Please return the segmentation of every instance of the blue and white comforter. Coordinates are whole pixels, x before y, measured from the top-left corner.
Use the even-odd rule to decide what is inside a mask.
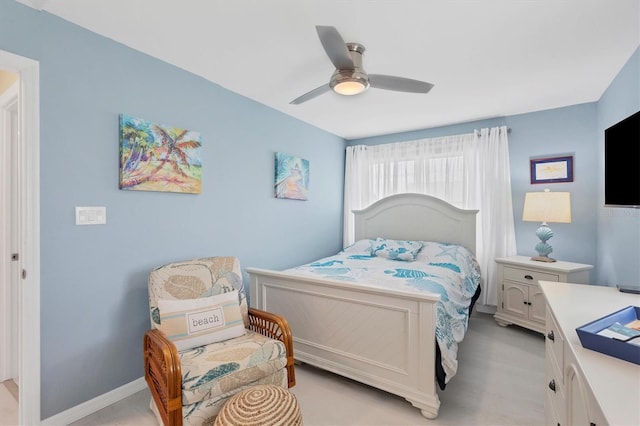
[[[333,256],[287,270],[295,274],[340,280],[397,290],[428,292],[440,295],[440,300],[436,305],[436,339],[440,348],[443,368],[446,374],[446,383],[454,376],[457,370],[457,353],[458,343],[462,341],[467,328],[470,302],[480,282],[480,269],[471,252],[465,248],[457,245],[432,242],[416,242],[421,245],[413,261],[395,260],[397,251],[406,252],[403,246],[413,242],[410,249],[415,250],[415,242],[386,241],[379,239],[359,241]],[[394,250],[390,257],[387,250]]]

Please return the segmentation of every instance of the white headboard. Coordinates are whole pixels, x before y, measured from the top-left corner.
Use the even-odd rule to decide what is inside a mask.
[[[476,216],[479,210],[468,210],[460,209],[440,199],[428,195],[412,193],[406,193],[389,196],[374,203],[365,209],[353,211],[355,218],[355,240],[380,237],[392,239],[431,241],[450,243],[461,245],[476,253]]]

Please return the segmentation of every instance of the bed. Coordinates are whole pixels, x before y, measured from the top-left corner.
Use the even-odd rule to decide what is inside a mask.
[[[440,293],[397,287],[386,288],[374,278],[368,285],[335,274],[318,277],[307,273],[299,268],[316,268],[341,260],[331,257],[285,271],[246,268],[250,278],[251,306],[283,315],[289,322],[294,338],[294,353],[295,359],[403,397],[420,410],[423,416],[430,419],[437,417],[440,403],[436,388],[438,384],[437,371],[441,355],[436,337],[437,321],[442,319],[438,314]],[[364,241],[389,241],[436,242],[440,244],[462,246],[473,256],[476,246],[476,210],[462,210],[436,198],[420,194],[398,194],[383,199],[362,210],[355,211],[355,245],[338,254],[343,255],[350,250],[357,252]],[[470,300],[470,310],[479,293],[479,286]],[[416,263],[390,260],[398,265]]]

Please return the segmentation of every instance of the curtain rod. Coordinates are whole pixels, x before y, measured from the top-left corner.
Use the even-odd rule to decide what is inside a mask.
[[[507,129],[507,133],[511,133],[511,129],[512,130],[509,126]],[[474,134],[475,132],[479,132],[482,130],[480,129],[474,129]],[[499,130],[500,132],[500,128],[498,128]]]

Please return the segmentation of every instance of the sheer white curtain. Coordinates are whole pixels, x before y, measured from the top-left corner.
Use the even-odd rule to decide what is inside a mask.
[[[372,146],[349,146],[346,153],[344,215],[344,246],[354,243],[354,224],[352,211],[363,208],[380,199],[390,195],[409,192],[429,194],[445,200],[461,208],[479,209],[477,232],[477,258],[483,273],[483,290],[479,303],[497,305],[495,257],[515,254],[515,242],[508,156],[507,130],[504,126],[500,128],[485,129],[467,134]]]
[[[482,129],[474,133],[476,160],[474,164],[476,180],[476,187],[474,191],[475,208],[479,209],[477,227],[477,259],[481,267],[483,291],[478,302],[485,305],[497,305],[497,270],[494,258],[515,255],[517,251],[516,246],[511,187],[507,130],[506,125],[498,128]]]

